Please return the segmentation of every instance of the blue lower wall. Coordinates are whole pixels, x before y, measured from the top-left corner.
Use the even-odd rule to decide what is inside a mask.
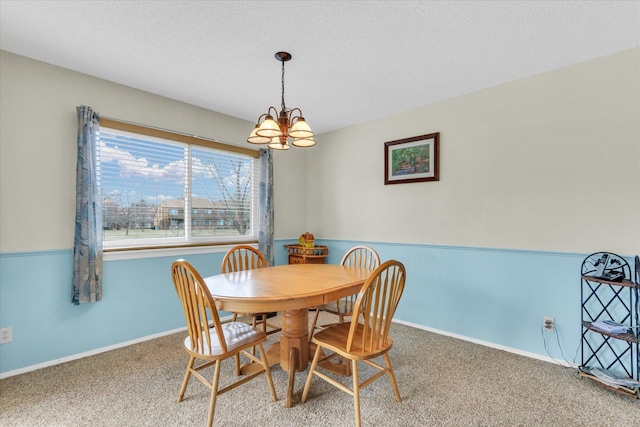
[[[375,248],[382,260],[395,259],[402,261],[407,268],[407,285],[396,316],[399,320],[525,352],[547,356],[541,334],[543,316],[554,316],[565,354],[572,359],[579,345],[580,331],[580,265],[586,254],[580,254],[378,243],[368,243]],[[0,327],[13,327],[13,343],[0,345],[0,374],[15,371],[184,327],[184,318],[170,278],[170,266],[175,257],[167,257],[105,262],[103,300],[95,304],[71,305],[72,250],[0,255]],[[223,253],[186,256],[204,276],[219,273]],[[317,243],[329,246],[328,263],[337,263],[350,247],[363,242],[324,240]],[[294,241],[276,241],[276,264],[287,263],[286,244]]]
[[[407,284],[395,317],[399,320],[527,352],[548,356],[542,340],[541,327],[544,315],[554,317],[565,348],[570,348],[572,356],[579,344],[580,330],[580,269],[584,254],[574,254],[491,249],[372,243],[382,260],[397,259],[404,263],[407,271]],[[355,242],[328,242],[336,257],[330,262],[339,262],[339,254],[343,253]]]
[[[103,300],[94,304],[83,304],[76,306],[71,303],[72,250],[0,255],[0,327],[12,326],[13,332],[13,342],[0,346],[0,374],[10,371],[60,359],[175,329],[184,327],[184,317],[170,277],[170,267],[175,257],[148,258],[105,262],[103,270]],[[187,257],[203,275],[219,274],[224,252],[204,255],[191,255]]]

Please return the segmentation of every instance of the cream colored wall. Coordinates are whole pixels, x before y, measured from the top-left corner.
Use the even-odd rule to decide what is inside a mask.
[[[228,143],[247,146],[244,140],[254,125],[249,122],[200,108],[5,52],[0,50],[0,78],[1,85],[0,110],[0,253],[67,249],[73,247],[75,204],[76,127],[75,107],[82,104],[90,106],[101,115],[162,128],[216,139]],[[282,212],[287,206],[299,204],[304,192],[304,179],[294,179],[304,174],[304,162],[286,163],[276,155],[274,163],[275,209]],[[276,219],[275,236],[297,236],[304,227],[303,215]]]
[[[308,151],[294,149],[287,153],[274,153],[275,238],[293,238],[308,230],[320,238],[585,252],[603,250],[635,255],[640,250],[640,51],[635,49],[319,136],[317,146]],[[76,126],[75,107],[81,104],[90,105],[102,115],[218,139],[230,143],[242,144],[252,123],[1,51],[0,64],[0,253],[72,248],[75,199]],[[437,131],[441,132],[441,181],[437,182],[383,186],[383,142]]]
[[[309,228],[320,238],[554,251],[587,252],[604,250],[632,255],[640,253],[640,48],[609,56],[330,133],[321,135],[308,164],[308,218]],[[383,166],[384,142],[440,131],[441,169],[439,182],[384,185]]]
[[[274,233],[276,239],[296,239],[308,229],[306,215],[307,197],[306,156],[313,148],[293,148],[284,152],[272,151],[274,162],[274,202],[275,218]]]

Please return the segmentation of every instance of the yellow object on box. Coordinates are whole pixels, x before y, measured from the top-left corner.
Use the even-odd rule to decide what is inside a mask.
[[[315,241],[314,235],[308,232],[302,234],[299,239],[299,244],[304,247],[310,248],[314,247]]]

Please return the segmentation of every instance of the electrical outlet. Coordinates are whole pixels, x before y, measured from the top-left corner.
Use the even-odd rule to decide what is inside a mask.
[[[555,327],[555,322],[553,317],[549,317],[545,316],[543,319],[543,326],[546,330],[551,331],[553,331]]]
[[[3,344],[12,342],[12,329],[11,327],[7,327],[5,328],[1,328],[0,331],[0,344]]]

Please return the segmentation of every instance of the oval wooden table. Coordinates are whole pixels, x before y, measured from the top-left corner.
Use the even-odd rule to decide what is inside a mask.
[[[364,268],[327,264],[291,264],[216,275],[204,279],[207,286],[219,309],[227,311],[261,313],[278,311],[283,313],[281,339],[266,352],[270,366],[278,362],[283,370],[290,372],[285,407],[291,407],[295,373],[306,369],[309,363],[308,308],[323,304],[358,292],[372,271]],[[244,366],[244,371],[250,370],[252,366]]]

